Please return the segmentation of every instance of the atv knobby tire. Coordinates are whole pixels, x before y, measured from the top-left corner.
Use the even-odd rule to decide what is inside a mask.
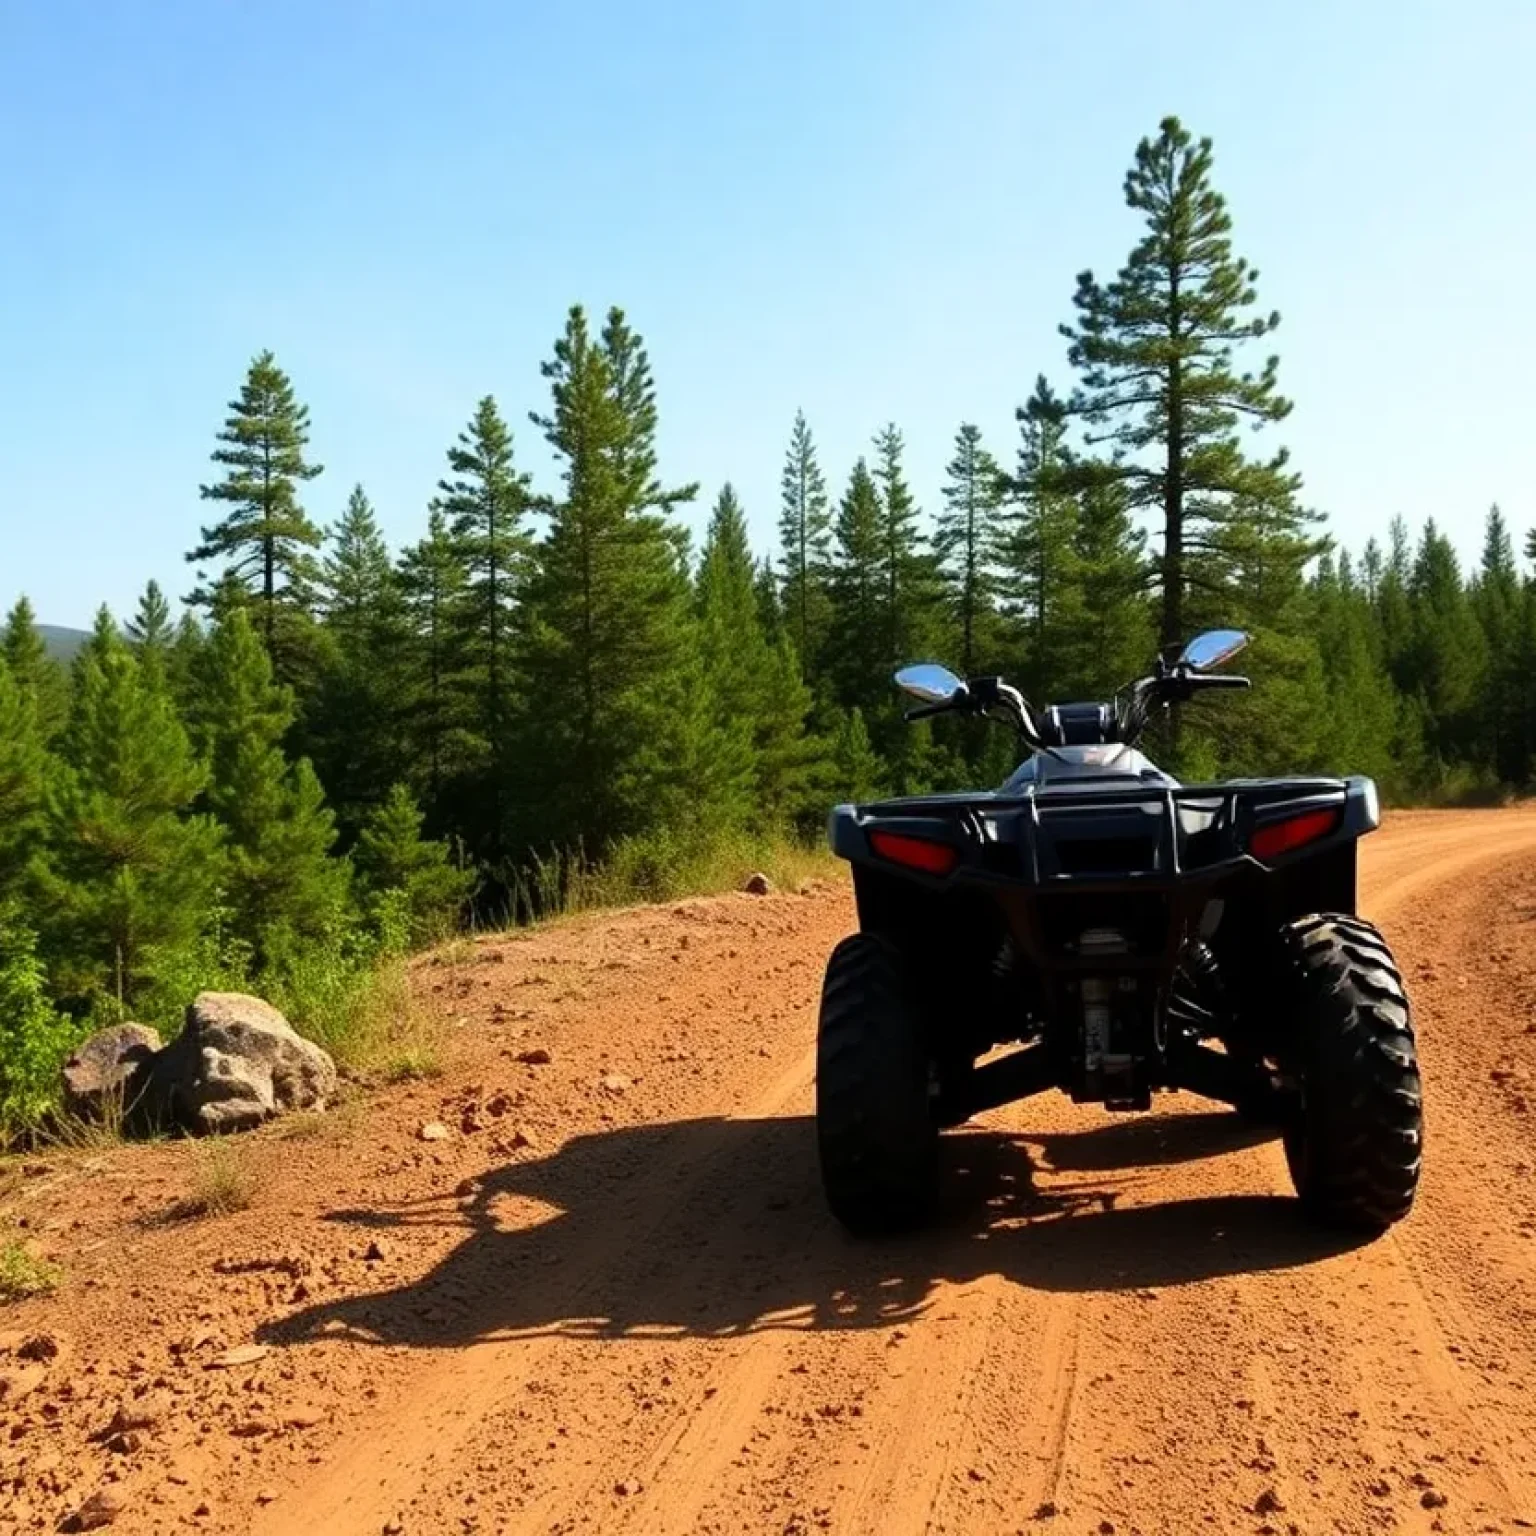
[[[1288,923],[1282,935],[1289,992],[1285,1032],[1300,1091],[1299,1103],[1286,1128],[1284,1142],[1292,1180],[1308,1214],[1327,1225],[1379,1233],[1406,1215],[1412,1206],[1420,1174],[1423,1133],[1421,1087],[1410,1008],[1397,967],[1383,938],[1371,924],[1350,915],[1316,914]]]
[[[819,1021],[816,1096],[817,1140],[822,1181],[830,1209],[844,1226],[860,1235],[887,1232],[918,1226],[935,1212],[938,1192],[938,1128],[930,1102],[930,1063],[918,1014],[904,983],[903,968],[894,948],[876,935],[857,934],[843,940],[832,953],[826,968]]]

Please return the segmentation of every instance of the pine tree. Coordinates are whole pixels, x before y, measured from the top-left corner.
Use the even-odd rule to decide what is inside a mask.
[[[889,697],[889,636],[880,563],[884,547],[881,496],[862,456],[855,464],[838,510],[834,530],[835,546],[829,581],[832,603],[832,616],[827,649],[826,673],[834,686],[836,701],[844,709],[879,710]],[[867,729],[861,715],[860,729]]]
[[[227,469],[223,479],[199,489],[202,497],[231,507],[223,521],[202,530],[202,541],[186,558],[193,563],[218,560],[258,602],[260,632],[281,680],[293,683],[301,665],[316,569],[314,554],[323,538],[299,502],[299,485],[321,474],[323,466],[308,462],[304,451],[309,441],[309,414],[269,350],[253,359],[238,399],[233,401],[212,460]],[[204,580],[189,601],[211,607],[212,591]]]
[[[195,942],[208,916],[220,871],[219,829],[205,816],[189,814],[206,776],[160,680],[135,660],[106,609],[101,609],[92,636],[76,659],[71,712],[47,790],[47,850],[40,872],[36,910],[45,916],[44,949],[56,992],[77,1005],[112,998],[119,1016],[143,993],[160,965]]]
[[[839,801],[856,803],[874,800],[884,792],[884,773],[881,761],[873,746],[861,711],[856,707],[841,714],[833,747],[833,776],[835,791]]]
[[[887,675],[915,657],[932,653],[938,642],[938,610],[942,587],[937,565],[921,534],[919,509],[908,484],[903,463],[904,438],[893,422],[876,434],[874,479],[878,490],[881,519],[880,553],[877,567],[883,613],[885,671]]]
[[[1239,420],[1257,425],[1284,420],[1291,406],[1277,391],[1277,358],[1270,357],[1259,374],[1235,372],[1233,348],[1268,336],[1279,324],[1278,314],[1248,316],[1256,300],[1253,269],[1232,253],[1227,205],[1211,183],[1211,140],[1194,141],[1176,117],[1164,119],[1156,139],[1142,139],[1124,185],[1127,205],[1145,218],[1146,232],[1116,277],[1106,286],[1084,271],[1077,280],[1077,325],[1061,327],[1082,380],[1070,407],[1089,424],[1091,441],[1112,447],[1114,460],[1096,470],[1123,485],[1131,508],[1157,508],[1162,518],[1159,643],[1170,647],[1188,638],[1186,607],[1193,582],[1219,582],[1229,540],[1250,508],[1265,508],[1289,536],[1308,521],[1293,505],[1297,484],[1283,450],[1265,463],[1245,458],[1238,443]]]
[[[227,902],[242,937],[251,944],[259,967],[280,964],[291,958],[297,946],[332,936],[346,909],[347,865],[329,856],[337,834],[319,782],[307,758],[289,765],[281,744],[296,712],[292,692],[274,680],[270,661],[243,608],[236,607],[216,625],[199,660],[192,723],[193,736],[211,771],[205,803],[226,831],[230,855],[227,882]]]
[[[447,844],[422,837],[422,816],[408,787],[403,783],[393,786],[381,804],[370,813],[363,826],[352,858],[366,906],[378,917],[390,897],[399,897],[404,903],[411,942],[418,943],[441,937],[451,929],[456,912],[468,898],[474,883],[473,873],[453,864]]]
[[[560,843],[584,839],[590,850],[654,823],[663,791],[674,773],[689,777],[697,755],[685,749],[686,718],[698,719],[689,693],[697,679],[687,664],[696,641],[680,531],[660,513],[696,489],[664,490],[655,476],[655,397],[640,341],[611,314],[601,344],[592,342],[583,309],[575,306],[543,372],[552,389],[552,412],[535,418],[561,463],[563,483],[527,594],[525,661],[528,699],[524,834]]]
[[[809,690],[801,683],[797,660],[786,635],[771,645],[762,627],[757,586],[744,515],[732,485],[724,485],[713,510],[698,576],[700,636],[705,673],[717,701],[721,721],[735,754],[750,771],[752,819],[769,826],[784,822],[802,809],[818,753],[803,729],[810,704]]]
[[[46,756],[34,697],[17,683],[4,659],[0,659],[0,914],[21,889],[40,847]]]
[[[947,467],[944,494],[945,510],[938,515],[935,544],[948,586],[954,625],[958,633],[957,663],[963,676],[976,676],[996,657],[995,612],[997,589],[994,565],[1000,533],[1000,513],[1003,485],[1000,467],[982,443],[979,428],[967,422],[957,432],[954,456]]]
[[[1065,446],[1066,408],[1041,375],[1027,404],[1016,411],[1021,433],[1016,473],[1012,480],[1014,510],[999,540],[999,557],[1007,595],[1002,608],[1012,623],[1021,660],[1016,680],[1036,704],[1059,698],[1071,691],[1065,681],[1080,647],[1087,616],[1078,579],[1077,553],[1079,504],[1066,485],[1073,462]],[[1083,486],[1082,497],[1094,496],[1097,507],[1113,505],[1113,488],[1100,480]]]
[[[700,637],[707,671],[711,674],[721,707],[730,719],[746,724],[753,720],[759,707],[767,649],[759,617],[754,566],[749,545],[745,516],[734,488],[728,481],[722,488],[712,510],[697,577],[697,605],[701,624]]]
[[[171,619],[169,604],[157,582],[150,579],[141,598],[135,617],[125,628],[141,657],[147,652],[154,651],[164,652],[171,644],[175,631]]]
[[[448,455],[452,478],[440,482],[438,508],[445,514],[467,576],[461,612],[456,616],[460,681],[472,691],[468,712],[477,744],[472,820],[474,844],[489,858],[499,856],[504,816],[503,798],[514,709],[513,645],[514,605],[526,577],[530,542],[520,526],[531,499],[528,476],[515,468],[512,437],[492,397],[486,395]]]
[[[314,764],[344,831],[355,832],[370,808],[378,804],[407,767],[411,632],[400,580],[366,494],[360,484],[353,489],[341,519],[328,534],[329,549],[322,566],[318,591],[323,623],[316,680],[305,698],[299,742]]]
[[[407,690],[407,726],[417,791],[424,796],[430,822],[445,823],[444,802],[449,786],[462,776],[465,732],[463,725],[461,668],[457,626],[469,577],[459,547],[453,539],[441,508],[430,511],[427,537],[403,554],[398,575],[414,639],[410,651],[415,673]]]
[[[1482,631],[1488,666],[1479,704],[1482,743],[1480,755],[1504,783],[1523,783],[1529,767],[1523,718],[1524,683],[1520,653],[1522,593],[1510,533],[1497,504],[1488,513],[1481,567],[1470,600]]]
[[[70,706],[67,673],[49,654],[29,600],[22,595],[9,612],[0,639],[0,654],[22,692],[31,699],[44,740],[52,742],[63,725]]]
[[[1146,567],[1143,535],[1132,525],[1122,489],[1110,483],[1087,486],[1076,500],[1070,555],[1072,596],[1060,651],[1060,674],[1052,690],[1058,697],[1105,698],[1145,671],[1154,650],[1154,616],[1146,598]]]
[[[341,519],[328,534],[329,550],[319,566],[318,607],[332,633],[366,636],[379,607],[388,601],[395,578],[390,553],[363,485],[357,483],[350,494]]]
[[[1477,740],[1477,708],[1487,662],[1486,643],[1467,595],[1455,550],[1431,519],[1426,523],[1408,583],[1412,635],[1406,658],[1406,691],[1423,699],[1432,761],[1440,766],[1466,762],[1475,754],[1468,748]]]
[[[831,519],[825,479],[819,465],[814,441],[803,411],[797,411],[781,480],[780,541],[783,553],[782,609],[802,665],[809,665],[821,652],[829,620],[827,582],[830,555]]]
[[[1321,560],[1313,585],[1316,608],[1316,635],[1327,682],[1327,705],[1320,720],[1322,764],[1332,772],[1369,774],[1388,793],[1401,788],[1391,750],[1397,722],[1397,700],[1382,662],[1368,591],[1354,581],[1347,554],[1341,554],[1337,566],[1327,555]]]

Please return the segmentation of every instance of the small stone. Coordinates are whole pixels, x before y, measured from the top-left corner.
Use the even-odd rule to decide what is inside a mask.
[[[771,893],[772,885],[767,875],[759,871],[749,876],[743,887],[744,892],[756,896],[765,896]]]
[[[403,1522],[398,1519],[391,1519],[382,1525],[382,1536],[401,1536],[404,1530]]]
[[[68,1522],[68,1528],[75,1531],[84,1531],[98,1529],[112,1524],[128,1507],[128,1496],[123,1489],[114,1485],[105,1485],[94,1493],[75,1513]]]
[[[1273,1488],[1263,1490],[1256,1500],[1253,1507],[1255,1514],[1266,1515],[1284,1511],[1285,1505]]]
[[[24,1360],[36,1362],[51,1362],[59,1357],[62,1347],[60,1340],[49,1334],[38,1334],[25,1339],[16,1350],[17,1357]]]
[[[268,1505],[276,1501],[279,1496],[276,1490],[269,1488],[263,1488],[256,1493],[255,1498],[257,1503],[261,1505]]]
[[[632,1085],[632,1080],[623,1074],[612,1073],[604,1076],[601,1080],[601,1086],[605,1092],[615,1095],[624,1094]]]
[[[642,1491],[642,1484],[636,1479],[626,1479],[616,1483],[614,1491],[619,1497],[632,1497]]]
[[[388,1250],[380,1240],[374,1239],[369,1244],[363,1255],[365,1261],[371,1263],[381,1262],[387,1258]]]
[[[547,1048],[540,1046],[525,1049],[517,1054],[516,1060],[520,1063],[531,1066],[548,1065],[552,1059],[551,1053]]]
[[[154,1429],[167,1415],[172,1407],[169,1396],[162,1392],[152,1392],[141,1397],[123,1400],[108,1427],[108,1434],[126,1433]]]
[[[115,1433],[106,1442],[107,1448],[116,1454],[123,1455],[131,1454],[142,1448],[145,1442],[144,1434],[136,1430]]]
[[[281,1416],[284,1427],[301,1430],[315,1427],[325,1421],[326,1415],[324,1410],[317,1405],[309,1403],[297,1403],[284,1410]]]
[[[448,1140],[451,1134],[449,1128],[441,1122],[429,1122],[422,1125],[418,1132],[418,1138],[423,1141],[431,1142]]]
[[[1443,1508],[1449,1503],[1448,1496],[1443,1493],[1433,1489],[1427,1489],[1422,1493],[1420,1501],[1422,1507],[1428,1510]]]
[[[1037,1520],[1045,1520],[1055,1518],[1058,1512],[1056,1504],[1052,1501],[1048,1500],[1038,1505],[1033,1518]]]
[[[255,1363],[265,1358],[271,1352],[268,1346],[254,1343],[233,1347],[209,1363],[211,1368],[231,1369]]]
[[[0,1373],[0,1405],[12,1406],[24,1399],[41,1386],[46,1377],[46,1368],[41,1365],[27,1365]]]

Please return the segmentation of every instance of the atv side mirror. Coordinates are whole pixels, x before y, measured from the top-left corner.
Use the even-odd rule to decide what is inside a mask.
[[[939,664],[926,663],[904,667],[894,674],[894,682],[906,692],[927,703],[948,704],[964,689],[964,682]]]
[[[1185,646],[1179,658],[1179,663],[1199,671],[1203,671],[1220,664],[1245,647],[1249,638],[1246,633],[1233,629],[1206,631],[1192,638]]]

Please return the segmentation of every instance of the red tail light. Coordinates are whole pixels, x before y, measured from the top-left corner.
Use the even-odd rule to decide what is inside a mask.
[[[869,840],[872,850],[881,857],[902,865],[936,875],[947,875],[958,863],[958,853],[951,845],[931,840],[884,830],[876,830],[869,833]]]
[[[1251,855],[1261,860],[1270,860],[1324,837],[1336,829],[1342,818],[1342,807],[1309,811],[1259,828],[1253,834],[1250,845]]]

